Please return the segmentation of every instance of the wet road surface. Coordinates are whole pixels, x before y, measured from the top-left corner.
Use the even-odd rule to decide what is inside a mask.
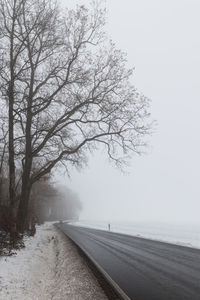
[[[121,234],[98,230],[74,226],[64,223],[57,225],[62,231],[79,245],[82,249],[87,251],[90,255],[109,275],[130,298],[134,300],[200,300],[200,250],[150,240]]]

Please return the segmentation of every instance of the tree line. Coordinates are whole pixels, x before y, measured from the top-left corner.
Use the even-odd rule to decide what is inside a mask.
[[[36,231],[36,224],[42,224],[47,221],[61,221],[66,220],[71,221],[79,219],[79,215],[82,209],[82,204],[78,196],[72,191],[64,185],[60,185],[53,183],[50,175],[45,176],[34,184],[31,190],[29,201],[29,205],[27,213],[27,226],[29,234],[34,235]],[[8,178],[6,177],[2,177],[0,185],[0,230],[2,230],[8,234],[12,228],[15,222],[9,212],[9,203]],[[1,240],[1,233],[0,235],[0,242]]]

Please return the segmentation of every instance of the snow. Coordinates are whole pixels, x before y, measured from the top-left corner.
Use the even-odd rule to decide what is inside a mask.
[[[103,291],[100,287],[96,279],[86,264],[84,260],[78,253],[76,248],[69,239],[67,239],[52,223],[48,223],[37,227],[37,232],[35,236],[31,238],[26,238],[25,243],[25,248],[18,251],[16,255],[9,257],[0,257],[0,299],[5,300],[58,300],[65,299],[74,300],[107,299]]]
[[[110,223],[112,233],[113,232],[123,233],[125,234],[142,237],[150,239],[157,240],[174,244],[196,248],[200,248],[200,226],[193,224],[176,224],[158,223],[124,222],[120,222],[112,221],[114,222],[96,221],[92,221],[82,220],[84,221],[74,222],[72,224],[77,226],[81,226],[89,228],[94,228],[104,230],[108,230],[108,224]]]

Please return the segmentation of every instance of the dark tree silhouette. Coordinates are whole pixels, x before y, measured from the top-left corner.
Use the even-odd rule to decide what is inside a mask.
[[[87,158],[88,150],[92,151],[100,144],[105,146],[108,156],[119,165],[123,163],[128,154],[132,152],[140,153],[144,143],[143,136],[149,132],[150,126],[147,121],[149,116],[148,110],[149,106],[148,99],[140,95],[130,83],[132,71],[126,69],[126,56],[120,51],[116,49],[114,44],[106,40],[104,31],[105,17],[105,11],[95,1],[90,8],[81,6],[74,10],[67,10],[63,14],[53,0],[0,0],[0,32],[1,44],[0,48],[1,56],[0,76],[1,96],[8,104],[9,157],[10,199],[11,206],[18,217],[18,231],[23,232],[26,227],[27,215],[31,188],[34,183],[50,172],[56,166],[63,163],[68,170],[70,166],[82,166]],[[15,163],[21,164],[21,188],[20,197],[16,198],[16,176]]]

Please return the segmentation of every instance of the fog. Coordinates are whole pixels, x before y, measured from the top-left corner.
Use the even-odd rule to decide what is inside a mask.
[[[148,138],[149,146],[146,150],[146,154],[141,156],[134,155],[125,175],[109,164],[104,153],[100,150],[90,157],[88,167],[80,172],[73,170],[70,179],[62,174],[56,175],[56,181],[66,185],[78,194],[83,204],[81,219],[114,220],[169,222],[188,222],[199,223],[200,197],[199,171],[200,161],[199,157],[200,149],[200,140],[199,136],[200,120],[199,116],[200,108],[200,91],[199,87],[200,69],[200,42],[199,35],[200,21],[199,17],[200,5],[199,0],[178,0],[174,1],[146,0],[108,0],[106,5],[108,10],[106,31],[119,48],[128,53],[128,67],[135,67],[133,82],[140,92],[151,99],[151,110],[153,119],[157,120],[157,125],[154,134]],[[65,3],[72,7],[75,3],[88,4],[87,0],[77,1],[72,0]]]

